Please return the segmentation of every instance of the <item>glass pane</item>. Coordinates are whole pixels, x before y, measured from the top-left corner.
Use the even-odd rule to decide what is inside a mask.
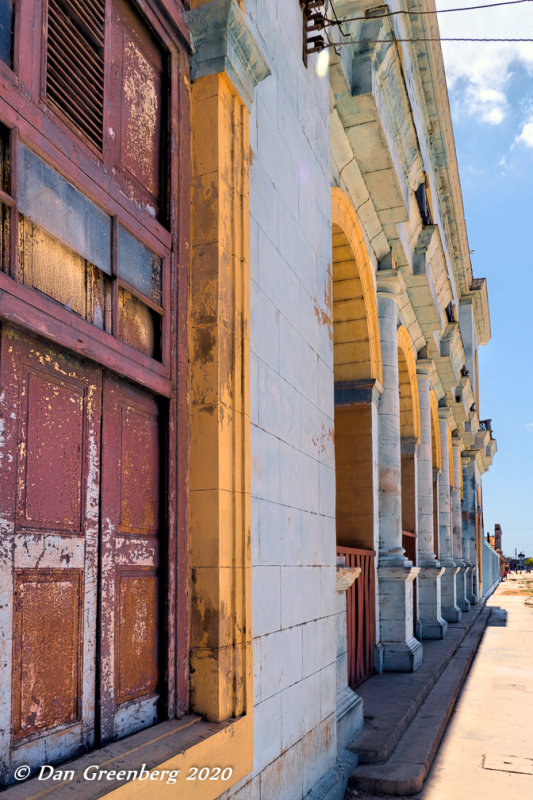
[[[13,0],[0,0],[0,59],[11,68],[12,66],[13,21]]]
[[[121,278],[126,281],[157,304],[161,306],[161,272],[162,260],[119,224],[118,251],[118,273]]]
[[[119,338],[129,345],[153,358],[160,359],[160,317],[127,291],[121,288],[119,292]]]
[[[9,271],[10,257],[10,209],[6,206],[0,203],[0,270],[7,272]]]
[[[9,134],[9,130],[4,126],[0,124],[0,188],[6,193],[10,194],[10,157]]]
[[[101,329],[109,327],[109,320],[106,326],[106,308],[109,316],[111,305],[111,281],[99,270],[70,248],[28,219],[19,216],[19,264],[24,284],[40,291],[56,300],[64,306]]]
[[[106,273],[111,274],[111,218],[37,156],[21,144],[19,150],[18,175],[18,203],[20,212]]]

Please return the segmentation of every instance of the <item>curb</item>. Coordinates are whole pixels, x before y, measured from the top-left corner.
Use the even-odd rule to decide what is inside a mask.
[[[386,794],[394,796],[403,796],[415,794],[420,791],[426,778],[472,662],[481,640],[492,610],[485,606],[453,654],[445,668],[419,708],[391,756],[384,764],[363,764],[355,769],[349,779],[349,787],[375,794]]]

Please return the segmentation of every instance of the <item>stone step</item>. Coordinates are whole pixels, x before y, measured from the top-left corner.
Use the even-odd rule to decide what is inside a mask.
[[[357,797],[357,792],[404,797],[412,795],[420,791],[426,778],[454,707],[490,617],[490,609],[483,607],[474,623],[469,629],[434,685],[386,762],[360,765],[351,774],[346,798]]]
[[[444,640],[424,640],[423,663],[415,673],[385,673],[371,677],[356,690],[364,702],[364,728],[349,746],[358,756],[359,764],[381,763],[387,761],[422,704],[436,683],[467,634],[475,623],[484,607],[482,602],[463,615],[462,622],[449,624],[447,635]]]

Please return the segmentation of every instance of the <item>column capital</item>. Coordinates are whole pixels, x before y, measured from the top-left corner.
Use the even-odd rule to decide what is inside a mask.
[[[233,83],[247,106],[251,105],[255,86],[269,75],[271,71],[238,3],[234,0],[212,0],[197,8],[183,13],[183,17],[190,31],[194,52],[191,61],[191,77],[193,81],[204,76],[225,72]]]
[[[472,450],[471,449],[467,450],[465,449],[461,454],[461,459],[465,466],[469,465],[476,462],[476,458],[478,451]]]
[[[461,452],[465,450],[465,445],[461,438],[456,436],[452,436],[452,441],[451,439],[452,447],[457,449]]]
[[[378,270],[376,274],[376,283],[377,293],[396,296],[406,291],[406,285],[403,277],[399,270],[391,269],[386,269],[384,270]]]
[[[418,358],[415,363],[416,368],[417,376],[432,378],[436,372],[436,366],[432,358]]]
[[[401,440],[401,455],[410,455],[414,453],[418,450],[420,444],[420,440],[414,437],[402,437]]]
[[[449,423],[452,417],[452,413],[450,408],[446,406],[438,406],[438,413],[439,421]]]

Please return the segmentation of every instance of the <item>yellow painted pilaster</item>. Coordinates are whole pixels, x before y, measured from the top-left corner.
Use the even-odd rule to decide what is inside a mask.
[[[214,722],[251,713],[252,660],[251,656],[250,432],[249,261],[249,151],[248,110],[224,72],[197,79],[192,86],[192,243],[191,318],[191,462],[190,485],[191,513],[191,710]]]

